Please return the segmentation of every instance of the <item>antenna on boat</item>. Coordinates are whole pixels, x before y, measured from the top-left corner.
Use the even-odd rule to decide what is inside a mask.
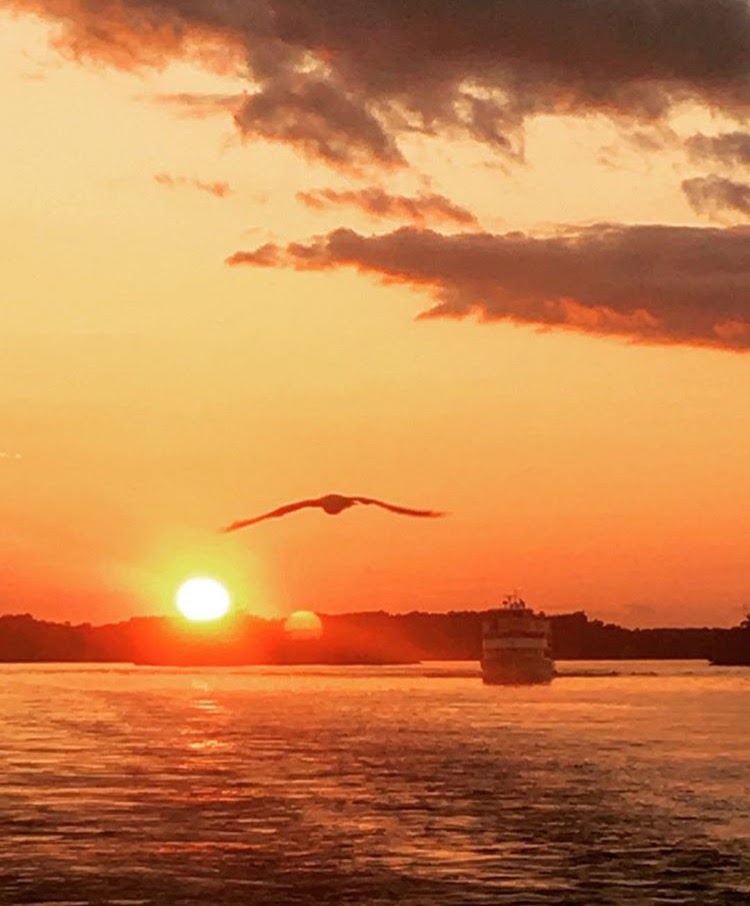
[[[517,587],[512,593],[505,596],[502,601],[503,608],[515,610],[522,610],[526,609],[526,603],[519,594]]]

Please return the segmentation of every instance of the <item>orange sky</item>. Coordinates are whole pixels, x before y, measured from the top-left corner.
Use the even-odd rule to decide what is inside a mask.
[[[396,235],[374,265],[371,237],[410,226],[403,204],[379,221],[350,201],[310,207],[296,193],[380,191],[393,196],[439,195],[476,218],[476,225],[451,220],[429,205],[414,230],[492,237],[524,230],[517,257],[536,254],[524,237],[552,237],[601,222],[715,228],[717,242],[743,236],[747,214],[716,200],[701,208],[680,185],[718,169],[684,150],[689,136],[737,132],[735,113],[692,101],[643,126],[588,110],[541,110],[513,129],[525,142],[525,162],[509,159],[471,133],[443,124],[431,134],[398,133],[400,165],[378,159],[337,162],[294,141],[239,132],[226,108],[205,116],[164,96],[241,97],[255,82],[163,54],[163,68],[113,67],[105,52],[78,59],[49,46],[59,8],[84,21],[79,4],[17,4],[19,15],[1,14],[0,45],[2,329],[0,333],[0,610],[62,620],[99,622],[171,610],[174,587],[192,573],[225,580],[243,607],[269,617],[297,610],[440,610],[487,607],[518,587],[533,606],[555,613],[577,609],[630,625],[736,625],[750,602],[747,514],[750,510],[750,373],[744,342],[750,311],[745,272],[728,265],[706,305],[721,297],[708,341],[691,294],[717,273],[714,261],[700,272],[699,254],[680,259],[679,281],[649,285],[649,238],[622,277],[634,295],[627,312],[645,311],[661,325],[647,338],[613,328],[620,287],[590,302],[585,261],[613,273],[580,236],[571,254],[585,256],[582,274],[544,256],[513,278],[513,299],[495,298],[492,274],[479,285],[468,238],[423,261],[417,286]],[[407,505],[449,510],[450,519],[422,522],[363,507],[332,519],[312,510],[226,537],[216,527],[296,498],[331,491],[377,496]],[[318,245],[317,269],[301,268],[295,246],[343,227],[356,231],[363,257],[346,263]],[[491,317],[416,319],[436,303],[437,281]],[[227,257],[272,244],[276,266],[228,267]],[[544,321],[571,297],[583,306],[570,330]]]

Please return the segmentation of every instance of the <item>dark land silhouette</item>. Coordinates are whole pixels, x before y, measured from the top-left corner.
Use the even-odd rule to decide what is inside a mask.
[[[267,620],[241,613],[213,624],[190,624],[172,617],[143,617],[106,625],[58,623],[38,620],[28,614],[0,616],[0,662],[126,662],[169,665],[336,664],[400,664],[431,660],[480,660],[481,621],[488,611],[433,613],[415,612],[393,615],[379,611],[322,616],[323,632],[319,639],[293,639],[285,632],[283,620]],[[676,628],[630,629],[591,618],[581,611],[551,616],[553,657],[558,660],[597,659],[706,659],[721,663],[750,663],[750,616],[734,628]]]

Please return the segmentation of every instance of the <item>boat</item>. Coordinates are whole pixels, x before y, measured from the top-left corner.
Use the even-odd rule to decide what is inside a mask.
[[[550,652],[550,622],[543,613],[535,613],[523,599],[514,594],[504,598],[501,607],[490,612],[483,622],[481,668],[483,682],[487,684],[522,685],[548,683],[552,680],[555,672]]]

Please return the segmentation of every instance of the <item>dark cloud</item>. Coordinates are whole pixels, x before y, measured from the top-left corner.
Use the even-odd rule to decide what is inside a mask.
[[[484,233],[447,235],[409,227],[379,236],[365,236],[342,228],[307,244],[267,245],[254,252],[238,252],[227,261],[231,264],[282,265],[301,270],[330,270],[349,266],[392,282],[406,283],[432,296],[436,304],[420,317],[459,318],[474,314],[484,320],[506,320],[549,328],[571,329],[599,335],[614,335],[645,343],[677,343],[737,350],[750,350],[750,230],[657,226],[630,226],[603,224],[581,229],[571,228],[549,237],[535,237],[516,232],[499,235]]]
[[[194,178],[178,176],[172,176],[166,173],[159,173],[154,176],[154,179],[158,184],[172,188],[179,187],[187,187],[194,188],[212,195],[216,197],[225,197],[230,194],[231,190],[229,183],[222,181],[206,182]]]
[[[296,197],[307,206],[314,209],[322,209],[342,205],[350,205],[358,208],[371,217],[377,219],[391,218],[402,221],[406,220],[422,226],[437,222],[452,223],[462,225],[476,224],[476,218],[467,210],[455,204],[443,195],[423,193],[413,197],[388,193],[380,188],[373,187],[360,190],[339,191],[324,189],[311,192],[299,192]]]
[[[682,182],[682,188],[691,206],[697,213],[707,215],[715,219],[724,211],[731,211],[750,216],[750,185],[738,182],[715,175],[710,176],[687,179]]]
[[[693,159],[705,160],[707,159],[730,165],[750,165],[750,134],[736,131],[715,136],[706,136],[700,133],[689,138],[686,143],[688,151]]]
[[[750,7],[745,0],[470,0],[370,0],[366,3],[343,3],[337,0],[87,0],[0,0],[8,8],[31,12],[60,23],[56,44],[79,56],[95,57],[121,67],[160,66],[173,57],[194,58],[215,69],[249,73],[252,89],[236,117],[246,134],[289,142],[338,166],[358,165],[363,158],[392,166],[402,159],[395,142],[404,131],[463,132],[513,157],[522,153],[520,129],[526,117],[542,113],[599,113],[648,122],[661,121],[675,103],[691,100],[744,114],[750,101]]]
[[[394,141],[375,117],[362,105],[325,81],[294,75],[288,78],[279,77],[264,90],[248,95],[235,115],[235,121],[244,135],[282,142],[295,146],[308,157],[321,158],[331,165],[345,169],[353,169],[373,161],[392,166],[404,164],[404,160]]]

